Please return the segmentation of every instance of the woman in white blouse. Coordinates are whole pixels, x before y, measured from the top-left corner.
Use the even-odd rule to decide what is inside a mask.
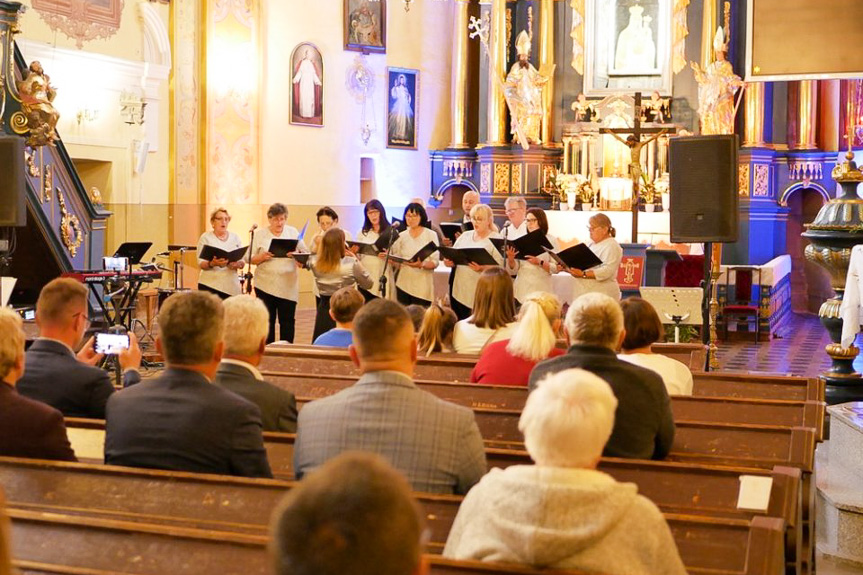
[[[516,326],[512,278],[502,267],[491,266],[481,273],[477,283],[473,311],[470,317],[457,323],[453,335],[453,348],[456,353],[479,355],[488,344],[498,341],[510,339]]]
[[[599,212],[589,219],[589,225],[590,241],[587,245],[603,263],[586,271],[575,269],[570,269],[570,274],[575,278],[573,300],[586,293],[596,292],[605,294],[617,300],[622,296],[617,280],[617,276],[622,257],[622,248],[615,239],[616,231],[612,226],[609,217]]]
[[[364,209],[365,217],[363,226],[355,239],[359,242],[374,244],[390,227],[385,208],[380,201],[375,199],[368,202]],[[384,263],[382,259],[376,256],[358,254],[358,247],[351,250],[356,254],[374,281],[372,287],[368,290],[360,289],[367,302],[380,295],[380,289],[378,280],[382,272]],[[392,286],[390,281],[387,286]],[[391,293],[391,287],[387,291]]]
[[[553,293],[551,275],[557,272],[557,266],[547,253],[536,256],[529,256],[525,259],[515,260],[517,253],[514,248],[508,247],[506,269],[511,275],[515,274],[514,291],[515,298],[519,305],[524,302],[526,297],[533,292]],[[549,227],[545,212],[539,208],[529,208],[525,220],[528,233],[540,230],[545,234],[555,251],[559,245],[555,237],[548,235]]]
[[[216,294],[223,299],[241,293],[240,281],[237,271],[244,267],[245,261],[230,262],[225,258],[214,258],[210,260],[204,260],[200,258],[203,247],[209,245],[227,251],[232,251],[242,247],[242,243],[238,235],[227,230],[231,218],[226,208],[218,207],[211,213],[210,220],[212,231],[203,233],[199,240],[197,246],[198,260],[200,271],[198,282],[198,289]]]
[[[635,297],[629,297],[620,302],[624,315],[624,327],[626,334],[622,346],[622,353],[617,356],[621,359],[654,371],[662,377],[669,395],[692,395],[693,377],[689,368],[681,362],[661,354],[653,353],[651,349],[652,344],[664,339],[665,330],[654,307],[648,301]]]
[[[399,264],[396,282],[396,290],[397,300],[404,305],[417,304],[427,308],[434,299],[433,273],[440,260],[438,252],[434,252],[421,261],[410,263]],[[421,249],[431,242],[437,246],[439,241],[436,233],[430,229],[430,223],[424,207],[418,203],[410,203],[405,209],[403,217],[408,229],[401,234],[392,246],[392,254],[403,259],[410,259]]]
[[[298,297],[298,276],[296,262],[290,257],[275,258],[269,250],[272,239],[283,239],[296,240],[299,236],[298,230],[286,224],[288,210],[284,204],[275,203],[267,210],[268,226],[255,232],[250,251],[252,264],[257,266],[255,273],[255,294],[267,307],[269,314],[269,329],[267,343],[275,342],[275,324],[278,316],[279,328],[279,339],[293,343],[295,329],[295,314]],[[302,252],[308,251],[303,241],[299,240],[295,251]]]
[[[486,249],[493,257],[498,264],[502,266],[504,262],[503,257],[491,241],[491,238],[501,238],[493,222],[493,216],[491,208],[485,204],[477,204],[471,209],[470,216],[474,229],[461,234],[454,244],[454,248],[480,247]],[[482,271],[496,266],[481,266],[472,262],[469,266],[461,265],[457,266],[453,283],[452,296],[452,308],[460,319],[466,319],[471,315],[473,307],[477,282]],[[454,264],[451,260],[444,259],[444,264],[452,268]]]

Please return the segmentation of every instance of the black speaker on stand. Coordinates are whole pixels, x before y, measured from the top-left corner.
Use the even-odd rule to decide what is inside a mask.
[[[710,302],[716,295],[710,277],[713,242],[732,243],[738,241],[739,231],[738,169],[738,143],[736,134],[672,138],[669,144],[670,239],[675,243],[704,243],[704,288],[702,342],[709,345]],[[705,368],[709,369],[710,358],[715,352],[715,348],[711,348]]]
[[[0,228],[22,227],[26,226],[26,201],[24,147],[25,142],[23,138],[12,136],[0,136]],[[9,230],[10,233],[0,233],[0,277],[4,276],[10,264],[12,255],[11,250],[14,243],[14,230]],[[4,297],[2,285],[0,281],[0,303]]]

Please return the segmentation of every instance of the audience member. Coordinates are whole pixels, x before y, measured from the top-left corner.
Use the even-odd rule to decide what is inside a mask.
[[[417,304],[406,305],[406,309],[410,317],[414,327],[414,330],[417,334],[420,331],[427,307]]]
[[[22,395],[48,404],[69,417],[104,419],[106,401],[115,392],[108,372],[95,366],[104,357],[94,351],[94,337],[89,338],[76,356],[73,348],[79,344],[88,327],[88,290],[82,283],[70,278],[57,278],[48,283],[42,290],[37,302],[36,319],[40,335],[26,353],[25,372],[17,384],[17,390]],[[139,369],[141,360],[141,352],[134,334],[130,333],[130,348],[117,356],[123,372],[123,386],[130,386],[140,381]]]
[[[330,315],[330,298],[335,292],[344,287],[352,287],[356,285],[363,289],[369,290],[374,282],[363,265],[352,252],[346,249],[344,231],[338,228],[332,228],[325,233],[317,256],[308,261],[307,267],[312,271],[319,296],[317,307],[315,323],[312,341],[316,340],[320,335],[336,326],[335,322]]]
[[[389,466],[383,458],[372,453],[348,452],[333,458],[290,490],[274,512],[271,524],[270,552],[273,559],[275,575],[423,575],[428,571],[423,559],[424,520],[405,478]]]
[[[412,380],[417,354],[416,339],[409,316],[401,305],[390,300],[378,299],[365,305],[356,316],[354,323],[354,342],[349,349],[351,359],[363,375],[356,384],[331,396],[310,402],[301,410],[294,453],[295,471],[298,478],[343,451],[359,449],[381,454],[407,477],[414,490],[433,493],[465,493],[487,471],[483,442],[472,411],[468,408],[451,404],[417,388]]]
[[[621,359],[656,372],[663,380],[669,395],[692,395],[693,377],[689,368],[681,362],[669,357],[651,352],[651,345],[664,339],[664,328],[658,315],[650,303],[640,298],[630,297],[620,302],[623,312],[626,335],[622,345],[622,353],[617,355]]]
[[[450,308],[438,303],[433,303],[424,313],[421,326],[418,335],[418,343],[419,351],[424,353],[428,358],[432,353],[443,352],[451,352],[453,332],[458,319],[454,311]]]
[[[527,386],[531,371],[538,361],[564,354],[565,350],[555,347],[561,323],[561,305],[555,294],[536,292],[524,297],[525,301],[521,308],[518,321],[510,339],[487,344],[471,374],[470,381],[476,383],[500,385]]]
[[[156,339],[156,349],[165,359],[167,368],[161,376],[114,394],[108,402],[106,418],[105,463],[138,467],[256,477],[272,477],[263,443],[261,413],[256,405],[212,383],[218,369],[224,347],[224,305],[216,296],[199,291],[177,293],[166,300],[158,314],[159,334]]]
[[[62,414],[58,410],[43,403],[19,395],[14,387],[23,374],[25,367],[24,351],[25,341],[21,319],[15,312],[7,308],[0,308],[0,456],[77,461],[69,442]],[[0,548],[0,563],[3,554]]]
[[[686,574],[668,525],[658,508],[647,498],[638,494],[636,484],[618,482],[596,468],[605,445],[615,425],[615,409],[618,403],[608,384],[597,376],[580,369],[570,369],[548,376],[528,398],[519,422],[527,450],[536,465],[511,466],[505,469],[493,469],[470,491],[461,504],[444,549],[444,557],[524,564],[539,568],[572,569],[605,573],[625,573],[629,575]]]
[[[214,383],[258,406],[262,417],[263,431],[296,432],[297,408],[293,393],[266,382],[257,368],[265,353],[268,327],[268,310],[261,300],[249,295],[237,295],[224,301],[224,354],[215,376]]]
[[[366,302],[363,294],[353,287],[344,287],[335,292],[330,299],[330,316],[337,326],[317,337],[314,341],[314,345],[346,348],[353,342],[352,331],[353,318]]]
[[[669,452],[673,443],[675,429],[668,395],[662,380],[655,372],[618,359],[615,353],[626,335],[623,326],[623,313],[617,301],[603,294],[591,293],[582,296],[571,304],[565,320],[565,330],[571,346],[566,354],[538,363],[531,373],[529,384],[532,391],[538,381],[549,374],[572,368],[582,368],[599,376],[609,383],[618,401],[614,430],[604,452],[606,456],[648,459],[663,459]]]
[[[503,268],[494,266],[481,272],[476,287],[472,315],[456,324],[453,336],[453,345],[456,352],[462,354],[479,355],[488,344],[510,338],[515,327],[515,311],[512,279]]]

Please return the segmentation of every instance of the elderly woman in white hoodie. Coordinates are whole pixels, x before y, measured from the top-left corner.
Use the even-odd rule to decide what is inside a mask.
[[[618,482],[596,468],[613,427],[617,401],[608,384],[597,376],[581,369],[570,369],[548,376],[529,396],[519,423],[528,451],[536,465],[523,465],[491,470],[465,497],[449,535],[443,555],[450,558],[524,564],[542,568],[576,569],[621,575],[686,575],[685,570],[669,528],[658,508],[644,496],[639,495],[634,484]]]

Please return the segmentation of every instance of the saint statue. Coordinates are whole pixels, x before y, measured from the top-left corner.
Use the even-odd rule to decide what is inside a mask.
[[[745,84],[740,77],[734,74],[731,64],[726,59],[727,48],[724,36],[723,29],[718,27],[713,44],[715,60],[704,70],[695,62],[691,63],[698,86],[698,94],[699,100],[698,111],[701,121],[701,135],[730,134],[734,133],[735,97],[736,91]]]
[[[512,116],[512,134],[517,135],[520,130],[528,143],[541,144],[540,132],[543,115],[542,89],[549,79],[541,74],[529,61],[531,46],[531,40],[527,32],[523,31],[518,36],[516,42],[516,50],[519,58],[506,77],[505,88],[506,97],[509,103]]]
[[[649,25],[652,20],[651,16],[643,16],[644,8],[639,5],[634,5],[629,8],[630,18],[627,27],[622,30],[618,37],[615,52],[615,71],[634,71],[653,70],[656,66],[656,47],[653,37],[653,32]]]
[[[320,114],[321,107],[321,90],[322,82],[317,69],[312,59],[312,52],[311,48],[306,48],[302,59],[297,66],[293,77],[294,90],[295,114],[303,118],[314,118]]]
[[[389,141],[401,144],[411,144],[413,140],[414,113],[412,109],[412,98],[407,85],[407,80],[405,74],[399,74],[390,92],[390,96],[392,101],[388,121]]]
[[[576,100],[572,103],[571,108],[575,113],[575,122],[590,122],[598,119],[595,105],[586,99],[585,93],[579,93]]]
[[[55,130],[59,115],[52,103],[56,95],[56,91],[50,83],[50,78],[44,71],[39,61],[33,61],[29,67],[27,77],[17,84],[22,104],[22,110],[27,119],[30,134],[26,143],[32,147],[36,147],[51,144],[58,138]]]

